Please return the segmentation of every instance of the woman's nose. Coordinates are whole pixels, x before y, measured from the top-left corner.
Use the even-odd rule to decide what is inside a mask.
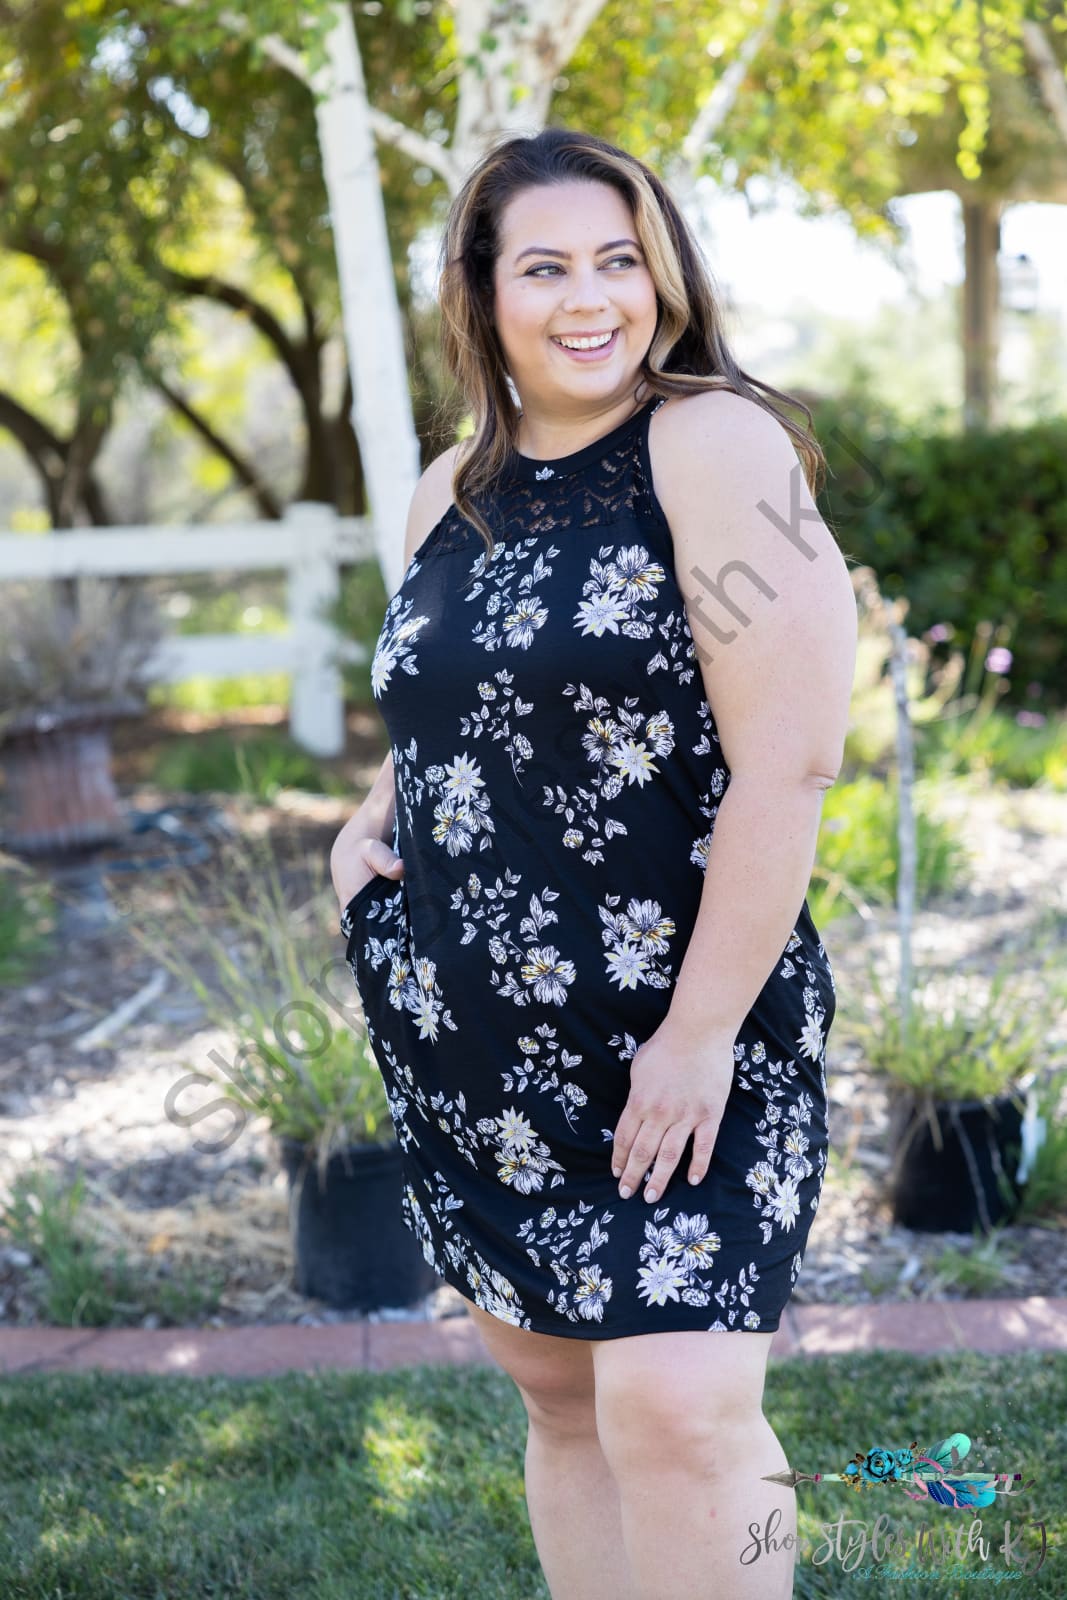
[[[595,267],[585,270],[577,267],[573,270],[565,305],[575,309],[602,306],[606,303],[607,297],[602,278]]]

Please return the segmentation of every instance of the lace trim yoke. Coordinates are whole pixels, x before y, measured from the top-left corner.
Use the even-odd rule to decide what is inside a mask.
[[[626,518],[652,523],[669,536],[666,521],[652,488],[648,444],[650,418],[665,400],[659,395],[602,438],[567,456],[542,461],[513,452],[497,486],[489,494],[477,496],[475,503],[491,527],[495,542],[607,525]],[[413,559],[455,551],[484,550],[484,542],[476,529],[460,516],[453,503],[429,533]]]

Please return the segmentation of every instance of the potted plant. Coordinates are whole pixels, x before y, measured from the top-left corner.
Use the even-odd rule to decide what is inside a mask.
[[[1017,1208],[1025,1103],[1039,1069],[1049,1066],[1049,1051],[1064,1051],[1051,1026],[1050,999],[1062,1010],[1065,997],[1058,922],[1052,913],[1054,951],[1034,977],[1005,963],[986,985],[979,975],[942,977],[943,993],[934,994],[929,982],[915,994],[912,942],[918,857],[915,809],[915,760],[908,677],[910,643],[902,623],[909,601],[885,602],[870,572],[863,586],[863,606],[885,629],[888,640],[887,661],[896,710],[899,869],[897,876],[898,967],[894,994],[887,995],[869,962],[868,971],[875,1014],[873,1019],[853,1018],[872,1065],[889,1078],[891,1167],[888,1184],[894,1220],[917,1230],[989,1231]]]
[[[11,853],[32,854],[103,844],[126,833],[112,774],[110,731],[114,721],[144,713],[144,690],[153,675],[152,661],[167,631],[162,613],[143,583],[86,578],[62,583],[15,583],[0,585],[0,634],[5,644],[0,660],[0,752],[5,776],[7,816],[0,841]]]
[[[894,1221],[918,1231],[988,1232],[1014,1214],[1024,1191],[1019,1177],[1024,1119],[1035,1080],[1067,1057],[1067,1044],[1055,1041],[1053,1021],[1058,1011],[1062,1023],[1065,994],[1054,950],[1030,970],[1004,963],[987,982],[976,974],[929,975],[903,1018],[896,993],[887,994],[872,965],[868,969],[873,1017],[852,1017],[870,1065],[889,1081],[891,1170],[886,1184]]]
[[[409,1305],[426,1295],[438,1278],[402,1217],[402,1162],[382,1077],[370,1049],[357,995],[341,973],[343,958],[332,935],[333,893],[316,882],[316,892],[291,904],[267,843],[239,838],[226,846],[212,881],[224,904],[219,929],[204,915],[203,897],[181,886],[178,906],[157,922],[128,920],[132,934],[199,997],[208,1019],[227,1032],[228,1047],[191,1066],[190,1079],[206,1083],[238,1113],[224,1143],[232,1143],[251,1118],[267,1119],[288,1183],[295,1289],[336,1307],[365,1310]],[[322,866],[314,865],[311,878],[321,880]]]

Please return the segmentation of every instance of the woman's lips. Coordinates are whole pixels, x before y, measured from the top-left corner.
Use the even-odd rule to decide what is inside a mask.
[[[562,353],[575,360],[582,362],[594,361],[610,356],[617,344],[618,328],[616,328],[607,343],[593,348],[577,350],[569,348],[561,344],[554,337],[551,341]]]

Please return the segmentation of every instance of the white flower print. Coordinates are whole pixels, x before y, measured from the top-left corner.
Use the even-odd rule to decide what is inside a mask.
[[[657,672],[669,670],[680,685],[689,685],[697,676],[697,651],[684,609],[676,606],[657,622],[655,630],[663,639],[664,645],[648,662],[646,670],[650,676]]]
[[[817,1060],[823,1048],[823,1035],[821,1021],[822,1012],[813,1015],[810,1011],[807,1015],[804,1027],[797,1041],[801,1054],[813,1060]]]
[[[408,926],[403,910],[403,890],[396,887],[384,891],[380,899],[371,903],[362,937],[362,956],[370,971],[375,972],[384,965],[388,968],[385,989],[389,1004],[398,1010],[410,1012],[418,1019],[421,1037],[437,1042],[439,1025],[456,1030],[450,1011],[443,1007],[444,996],[436,980],[435,964],[415,955],[410,947]],[[374,1040],[377,1051],[384,1051],[384,1041],[379,1041],[372,1017],[365,1016],[368,1033]],[[357,957],[353,949],[348,965],[359,983]],[[348,936],[352,933],[351,918],[342,918],[342,929]],[[375,916],[381,918],[375,931]],[[396,933],[388,933],[395,926]]]
[[[578,1284],[574,1291],[574,1306],[580,1316],[587,1320],[602,1322],[605,1307],[612,1293],[612,1280],[604,1276],[602,1269],[597,1263],[580,1269],[578,1276]]]
[[[782,1144],[782,1151],[785,1158],[785,1170],[798,1181],[811,1172],[811,1165],[805,1154],[810,1144],[808,1137],[797,1127],[793,1127],[787,1134]]]
[[[583,635],[592,634],[599,639],[606,632],[644,640],[651,635],[658,587],[666,581],[666,572],[661,564],[653,560],[643,545],[622,546],[613,560],[614,545],[602,545],[589,567],[591,577],[583,584],[582,593],[589,597],[580,603],[574,619]]]
[[[668,1247],[671,1254],[677,1256],[682,1266],[687,1270],[707,1266],[710,1262],[712,1254],[721,1247],[721,1241],[718,1234],[709,1229],[707,1216],[703,1214],[687,1215],[680,1212],[673,1225],[664,1230],[670,1241]]]
[[[783,1180],[776,1175],[774,1181],[774,1191],[768,1198],[767,1209],[779,1226],[788,1231],[793,1227],[799,1212],[799,1203],[796,1178],[788,1177]]]
[[[530,896],[528,913],[520,921],[519,934],[525,944],[519,945],[506,927],[489,941],[489,953],[495,964],[506,969],[503,975],[495,971],[490,974],[490,982],[500,996],[512,999],[517,1005],[526,1005],[533,1001],[563,1006],[567,998],[567,989],[575,981],[577,973],[574,963],[562,956],[555,945],[541,942],[540,935],[549,924],[558,922],[558,914],[548,907],[548,902],[559,898],[558,892],[545,887],[540,897],[535,894]]]
[[[811,1142],[804,1129],[810,1127],[814,1108],[810,1094],[802,1090],[789,1099],[789,1085],[800,1073],[796,1062],[770,1059],[763,1039],[749,1046],[741,1039],[734,1046],[736,1080],[739,1086],[763,1098],[763,1112],[756,1123],[753,1136],[766,1153],[746,1173],[746,1184],[752,1189],[754,1205],[760,1210],[762,1243],[768,1244],[776,1228],[786,1233],[793,1228],[800,1211],[799,1186],[815,1169],[807,1154]]]
[[[412,615],[414,603],[410,598],[401,601],[400,591],[389,604],[371,663],[371,676],[372,692],[379,699],[388,688],[393,669],[398,666],[407,673],[417,676],[418,668],[412,645],[420,630],[430,619],[425,615]]]
[[[668,1298],[677,1302],[680,1298],[679,1291],[687,1286],[688,1279],[686,1274],[677,1263],[666,1257],[660,1257],[653,1260],[652,1265],[641,1268],[638,1273],[639,1292],[651,1305],[664,1305]]]
[[[537,596],[536,588],[552,576],[551,560],[561,552],[552,544],[545,550],[536,538],[498,541],[492,560],[482,551],[470,569],[475,580],[465,598],[468,603],[475,601],[489,588],[485,606],[486,623],[474,626],[472,640],[486,651],[494,651],[503,645],[527,651],[549,616],[548,609]],[[521,571],[525,562],[530,562],[529,570]]]
[[[433,1237],[424,1212],[413,1189],[409,1183],[405,1183],[401,1203],[402,1219],[420,1242],[424,1258],[435,1271],[441,1271],[435,1254]]]
[[[671,1209],[663,1206],[655,1212],[653,1220],[645,1222],[645,1243],[640,1247],[639,1258],[649,1264],[637,1271],[638,1292],[651,1304],[663,1305],[669,1300],[684,1300],[686,1304],[703,1305],[708,1303],[711,1280],[698,1278],[697,1273],[712,1266],[714,1253],[721,1248],[721,1237],[710,1228],[707,1214],[678,1212],[672,1224],[663,1224]]]
[[[558,1069],[572,1071],[581,1065],[583,1057],[557,1045],[555,1025],[544,1023],[535,1028],[532,1035],[521,1036],[516,1043],[523,1057],[519,1064],[501,1072],[504,1090],[510,1094],[522,1095],[529,1091],[541,1094],[555,1090],[553,1100],[561,1106],[569,1127],[573,1130],[576,1126],[573,1112],[587,1103],[587,1095],[578,1083],[561,1079]]]
[[[499,1181],[523,1193],[540,1191],[548,1171],[554,1171],[550,1187],[563,1183],[565,1168],[553,1158],[549,1147],[537,1134],[528,1120],[512,1107],[496,1118],[482,1118],[476,1125],[486,1145],[496,1145],[495,1154],[499,1169],[497,1174]]]
[[[663,965],[668,952],[668,940],[676,931],[674,920],[664,915],[658,901],[630,899],[625,913],[616,913],[610,909],[619,903],[620,895],[608,895],[598,910],[603,923],[602,938],[609,950],[605,958],[610,979],[622,989],[635,989],[641,982],[653,988],[666,988],[671,984],[670,967]]]
[[[491,1265],[460,1231],[452,1227],[444,1242],[444,1254],[451,1266],[455,1275],[465,1280],[477,1305],[500,1320],[521,1328],[531,1329],[531,1320],[525,1312],[517,1289],[508,1277],[497,1268]]]
[[[565,820],[564,843],[573,849],[583,845],[582,858],[596,865],[604,859],[604,845],[613,837],[627,835],[628,829],[618,818],[597,815],[602,802],[615,800],[627,787],[644,788],[661,770],[655,759],[668,756],[675,746],[674,729],[670,718],[663,709],[648,714],[640,710],[638,697],[627,697],[622,705],[612,708],[610,700],[595,695],[585,684],[567,684],[562,693],[574,699],[574,710],[586,723],[580,741],[592,770],[587,784],[581,781],[581,773],[570,790],[560,784],[544,786],[544,804]]]
[[[574,981],[575,971],[573,963],[563,959],[554,945],[530,947],[521,968],[522,982],[530,987],[534,999],[558,1005],[563,1003],[566,997],[565,988]]]
[[[543,626],[548,617],[548,611],[537,597],[520,597],[513,610],[504,617],[502,625],[505,642],[510,646],[527,649],[533,641],[535,631]]]
[[[425,775],[428,788],[441,797],[434,810],[433,839],[439,844],[444,844],[449,855],[454,856],[471,850],[474,839],[480,835],[479,846],[483,851],[491,847],[491,834],[496,830],[490,814],[490,806],[479,764],[463,753],[442,764],[428,767]]]
[[[418,1023],[418,1039],[428,1039],[435,1044],[439,1041],[441,1025],[452,1031],[458,1031],[451,1012],[443,1006],[443,993],[436,979],[436,963],[424,957],[413,956],[406,951],[392,952],[386,986],[388,1002],[396,1010],[409,1012]]]
[[[600,637],[607,631],[618,635],[629,614],[630,608],[620,595],[614,594],[609,590],[595,594],[594,598],[581,604],[577,617],[583,624],[582,632]]]
[[[583,1320],[601,1322],[612,1294],[613,1282],[591,1258],[609,1242],[608,1224],[614,1219],[610,1210],[591,1217],[594,1207],[588,1202],[580,1201],[577,1207],[560,1214],[554,1206],[547,1207],[537,1218],[527,1218],[518,1229],[517,1238],[526,1245],[527,1255],[536,1266],[542,1266],[542,1252],[547,1253],[549,1266],[559,1285],[559,1289],[549,1289],[545,1297],[556,1313],[573,1323]],[[587,1227],[586,1238],[580,1236]]]
[[[477,691],[481,704],[474,712],[460,717],[460,732],[463,737],[479,737],[484,733],[493,741],[503,741],[503,747],[510,757],[513,774],[518,778],[534,754],[532,743],[515,725],[520,717],[528,717],[534,710],[534,703],[522,699],[514,690],[514,673],[502,668],[489,680],[479,681]]]

